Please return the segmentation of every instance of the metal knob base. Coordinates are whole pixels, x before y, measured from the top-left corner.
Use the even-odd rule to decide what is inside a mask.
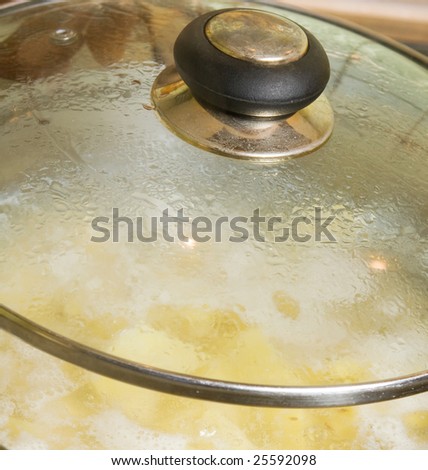
[[[263,163],[271,163],[308,154],[318,148],[326,142],[332,133],[334,118],[333,111],[326,97],[322,95],[307,107],[290,116],[272,119],[260,119],[243,115],[228,113],[210,105],[197,100],[173,67],[168,67],[157,78],[152,88],[152,101],[159,116],[166,126],[179,137],[193,145],[220,155]]]

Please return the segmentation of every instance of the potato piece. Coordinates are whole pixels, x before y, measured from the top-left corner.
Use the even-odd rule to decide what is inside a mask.
[[[135,328],[123,331],[111,349],[112,354],[155,367],[186,373],[190,373],[200,365],[200,360],[197,353],[192,346],[170,336],[164,332],[151,329]],[[130,417],[145,425],[157,429],[162,428],[162,415],[169,414],[167,395],[143,389],[103,377],[97,377],[94,382],[98,391],[108,402],[120,407]]]
[[[230,342],[234,343],[240,332],[244,331],[247,327],[240,317],[232,310],[222,310],[210,309],[205,306],[198,308],[191,306],[187,306],[178,308],[167,305],[160,305],[150,310],[147,315],[147,321],[150,326],[158,330],[164,331],[170,335],[182,341],[192,344],[195,349],[212,354],[222,354],[228,346]]]
[[[150,326],[125,330],[121,333],[111,349],[114,354],[158,367],[216,379],[269,384],[326,383],[343,376],[347,379],[356,379],[366,371],[344,360],[333,364],[329,370],[314,371],[306,368],[298,369],[287,364],[284,354],[258,326],[245,324],[234,311],[189,307],[176,308],[164,305],[149,310],[146,320]],[[119,408],[132,420],[144,427],[155,431],[185,436],[190,448],[256,449],[261,448],[279,449],[290,448],[298,449],[339,448],[357,448],[357,410],[345,409],[321,410],[286,410],[255,408],[206,402],[149,391],[104,378],[96,378],[95,385],[107,405]]]
[[[282,314],[286,317],[296,320],[300,313],[300,307],[297,301],[293,299],[284,292],[282,291],[276,291],[272,296],[276,309]]]

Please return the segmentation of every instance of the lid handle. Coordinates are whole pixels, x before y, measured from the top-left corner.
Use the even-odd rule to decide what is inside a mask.
[[[267,12],[250,9],[226,9],[208,13],[197,18],[185,27],[178,37],[174,47],[174,55],[177,71],[198,100],[225,111],[249,116],[266,117],[289,115],[307,106],[320,96],[327,84],[330,74],[329,62],[323,47],[313,35],[295,23],[281,16]]]

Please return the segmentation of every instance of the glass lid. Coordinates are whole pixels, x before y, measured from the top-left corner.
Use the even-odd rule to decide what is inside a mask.
[[[427,177],[426,142],[428,91],[427,71],[421,61],[349,29],[300,13],[258,3],[141,0],[113,2],[88,1],[44,2],[35,7],[6,9],[0,17],[0,223],[0,281],[1,326],[10,332],[14,311],[20,316],[20,336],[31,343],[25,328],[46,328],[56,334],[107,354],[175,373],[221,381],[247,384],[298,387],[370,383],[419,373],[421,391],[427,390],[428,348],[428,312]],[[175,65],[173,46],[182,29],[195,18],[214,10],[237,7],[263,10],[267,16],[286,16],[303,36],[308,30],[325,48],[330,66],[330,78],[322,95],[313,104],[318,119],[329,119],[323,139],[308,115],[281,112],[279,117],[245,117],[258,141],[281,147],[281,140],[271,137],[275,119],[281,119],[281,126],[296,129],[289,140],[318,142],[314,147],[267,164],[223,156],[176,131],[162,113],[153,87],[162,72]],[[0,382],[0,391],[26,400],[34,378],[16,378],[16,364],[28,371],[45,356],[2,331],[0,338],[1,361],[7,377]],[[52,373],[63,376],[70,391],[76,382],[120,406],[131,407],[139,393],[153,393],[131,387],[120,399],[124,384],[70,368],[52,358]],[[242,119],[233,112],[220,111],[198,98],[180,119],[193,129],[202,121],[205,137],[239,146],[231,121]],[[300,56],[291,60],[279,47],[279,58],[293,66],[307,53],[305,38],[299,38]],[[428,407],[426,394],[418,396],[418,406]],[[217,43],[228,41],[212,26]],[[198,108],[216,119],[203,121]],[[144,407],[138,413],[147,420],[151,411]],[[316,108],[322,99],[328,108]],[[46,372],[46,384],[54,379]]]

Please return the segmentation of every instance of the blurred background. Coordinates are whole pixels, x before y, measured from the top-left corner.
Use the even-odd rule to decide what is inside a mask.
[[[428,0],[280,0],[280,3],[291,5],[330,16],[341,18],[380,33],[410,46],[428,55]]]
[[[309,10],[309,11],[343,19],[362,26],[401,42],[423,53],[428,55],[428,0],[270,0],[274,3],[293,6]],[[23,0],[0,0],[0,9],[19,3],[28,3]]]

